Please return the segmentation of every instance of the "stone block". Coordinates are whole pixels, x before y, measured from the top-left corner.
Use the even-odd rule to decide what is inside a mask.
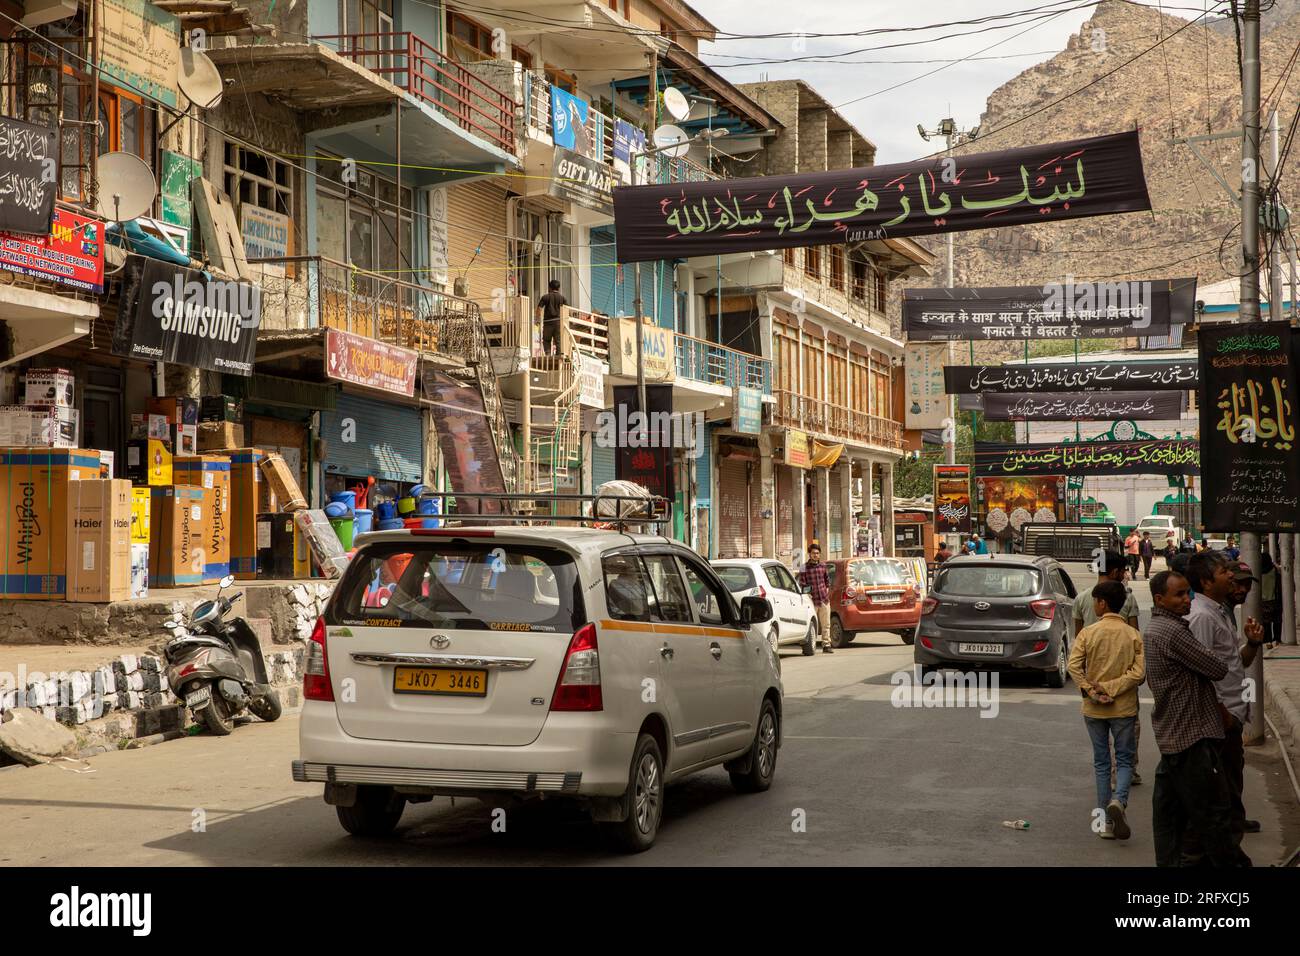
[[[0,724],[0,750],[21,763],[28,765],[44,763],[55,757],[74,753],[76,749],[76,736],[56,721],[53,708],[48,708],[49,714],[42,714],[30,708],[14,708],[9,715],[9,719]]]

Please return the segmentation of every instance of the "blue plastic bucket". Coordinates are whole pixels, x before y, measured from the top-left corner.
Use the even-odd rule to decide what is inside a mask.
[[[357,509],[355,512],[356,534],[369,533],[372,529],[373,512],[369,509]]]
[[[440,503],[438,499],[433,497],[426,497],[418,499],[417,512],[420,515],[436,515],[440,514]]]
[[[352,491],[346,491],[344,492],[335,493],[330,496],[330,501],[343,504],[345,509],[344,513],[350,512],[354,511],[356,494]],[[327,508],[327,514],[329,513]]]
[[[393,502],[387,501],[376,504],[373,510],[375,520],[380,522],[396,518],[396,506]]]
[[[349,509],[345,503],[341,501],[334,500],[327,504],[323,510],[328,518],[342,518],[349,515]]]
[[[392,518],[379,521],[376,529],[380,531],[397,530],[402,530],[406,527],[403,519]]]

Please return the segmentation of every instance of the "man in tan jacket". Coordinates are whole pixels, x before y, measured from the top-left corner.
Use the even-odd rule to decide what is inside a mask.
[[[1136,752],[1136,725],[1138,718],[1138,687],[1143,683],[1145,675],[1141,635],[1120,616],[1127,597],[1124,585],[1115,581],[1102,581],[1094,587],[1092,593],[1098,621],[1076,633],[1069,660],[1069,672],[1084,695],[1082,710],[1093,748],[1098,807],[1104,810],[1107,822],[1100,834],[1105,839],[1128,839],[1131,833],[1126,817],[1126,808]],[[1111,789],[1111,744],[1113,740],[1117,784]]]

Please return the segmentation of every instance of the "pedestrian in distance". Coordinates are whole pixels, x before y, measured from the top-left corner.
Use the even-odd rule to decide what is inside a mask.
[[[1227,675],[1227,666],[1195,639],[1185,619],[1192,603],[1187,579],[1173,572],[1160,572],[1150,580],[1154,609],[1143,639],[1147,683],[1156,701],[1151,719],[1161,760],[1157,769],[1153,806],[1153,833],[1158,867],[1182,866],[1185,832],[1197,837],[1208,864],[1223,867],[1248,866],[1252,864],[1231,832],[1231,797],[1222,764],[1223,725],[1213,682]]]
[[[821,561],[821,550],[819,544],[815,541],[808,546],[808,556],[803,568],[798,575],[801,587],[807,588],[814,605],[822,642],[823,653],[833,653],[830,634],[830,616],[829,595],[830,587],[828,566]]]
[[[1144,532],[1139,547],[1139,554],[1142,562],[1144,579],[1149,579],[1151,566],[1154,556],[1154,544],[1151,539],[1150,532]]]
[[[1174,535],[1171,533],[1166,536],[1165,545],[1162,553],[1165,560],[1167,570],[1173,570],[1172,561],[1179,551]]]
[[[542,338],[543,354],[548,357],[559,354],[562,348],[561,337],[561,328],[563,320],[563,311],[568,302],[560,291],[561,285],[559,279],[551,279],[548,285],[548,291],[539,299],[537,313],[542,322]]]
[[[1265,644],[1280,643],[1282,619],[1282,608],[1278,596],[1278,570],[1269,553],[1265,550],[1261,555],[1260,581],[1261,593],[1261,612],[1265,635]]]
[[[1186,532],[1185,536],[1179,547],[1180,551],[1188,554],[1197,552],[1197,544],[1190,532]]]
[[[1141,538],[1135,527],[1129,533],[1124,542],[1126,559],[1130,574],[1135,577],[1139,566]]]
[[[985,555],[989,554],[988,546],[978,533],[973,533],[967,544],[967,554]]]
[[[1235,537],[1230,535],[1226,540],[1226,544],[1223,552],[1225,557],[1231,561],[1236,561],[1240,559],[1240,549],[1237,544]]]
[[[937,567],[953,557],[953,553],[946,541],[940,543],[939,547],[934,557],[934,563]]]
[[[1108,580],[1097,583],[1091,591],[1097,621],[1076,634],[1070,653],[1069,671],[1083,695],[1082,712],[1092,745],[1097,804],[1106,821],[1100,833],[1101,838],[1125,840],[1132,835],[1126,813],[1137,749],[1138,689],[1144,679],[1144,660],[1140,633],[1120,615],[1131,595],[1119,581]],[[1116,768],[1116,783],[1111,782],[1112,761]]]

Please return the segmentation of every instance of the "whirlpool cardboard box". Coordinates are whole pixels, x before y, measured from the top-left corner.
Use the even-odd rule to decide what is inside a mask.
[[[151,534],[149,557],[149,577],[151,586],[162,587],[192,586],[202,584],[206,561],[207,524],[203,487],[181,485],[153,489],[150,520]]]
[[[207,534],[205,564],[203,578],[204,583],[213,583],[230,573],[231,543],[230,531],[231,517],[231,462],[228,457],[213,455],[174,458],[175,484],[199,487],[204,490]]]
[[[231,573],[241,580],[256,579],[258,574],[258,549],[257,514],[275,510],[274,506],[266,507],[265,503],[271,495],[258,465],[266,455],[261,448],[240,448],[228,451],[231,463],[230,556]]]
[[[95,479],[69,482],[68,498],[67,601],[104,603],[129,599],[131,594],[131,485],[127,480]]]
[[[98,479],[100,468],[99,451],[71,449],[0,448],[0,598],[43,599],[62,599],[66,596],[67,543],[69,487],[76,481]]]

